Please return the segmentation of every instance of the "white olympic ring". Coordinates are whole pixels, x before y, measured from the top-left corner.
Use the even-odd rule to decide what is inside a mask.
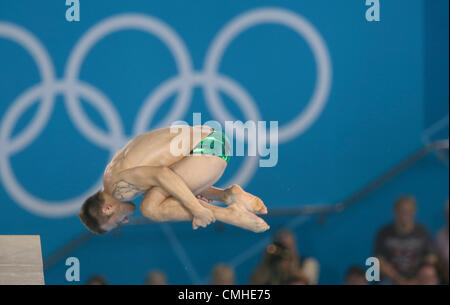
[[[225,92],[236,102],[247,120],[260,121],[261,117],[257,105],[249,93],[236,81],[218,73],[219,63],[227,47],[234,38],[251,27],[265,23],[280,24],[292,29],[307,41],[312,51],[317,64],[317,82],[312,97],[306,108],[291,121],[280,127],[279,134],[280,143],[286,142],[301,134],[313,124],[320,114],[326,104],[331,85],[331,63],[327,47],[319,33],[309,22],[299,15],[285,9],[275,8],[260,8],[242,14],[224,26],[212,43],[206,55],[203,72],[194,71],[189,53],[182,39],[165,23],[153,17],[139,14],[124,14],[107,18],[88,30],[77,43],[70,55],[65,70],[64,79],[60,80],[56,79],[53,64],[48,53],[39,40],[26,30],[12,23],[0,22],[0,38],[7,38],[17,43],[30,53],[37,65],[42,81],[28,89],[15,100],[5,114],[0,126],[0,175],[7,192],[17,203],[30,212],[47,217],[61,217],[73,215],[79,208],[84,199],[101,187],[101,179],[85,192],[75,198],[61,201],[47,201],[32,195],[18,182],[11,168],[10,157],[23,149],[36,139],[47,123],[51,115],[57,93],[65,96],[64,103],[70,118],[76,127],[89,141],[109,151],[111,157],[127,140],[121,119],[108,97],[96,88],[78,79],[83,61],[90,49],[99,41],[111,33],[121,30],[130,29],[143,31],[156,36],[166,45],[174,57],[179,74],[163,82],[151,93],[147,96],[134,123],[132,137],[146,131],[160,105],[172,95],[178,92],[174,106],[157,127],[167,126],[183,117],[191,102],[193,87],[202,86],[207,106],[212,114],[221,121],[234,120],[221,101],[217,89]],[[250,180],[256,171],[259,158],[247,156],[240,169],[229,181],[244,185]],[[40,97],[41,101],[37,112],[27,127],[12,139],[10,138],[16,123],[22,114],[32,105],[37,102]],[[106,123],[108,131],[104,132],[89,120],[84,111],[79,100],[80,96],[96,108]],[[253,139],[247,138],[248,144],[253,145]]]

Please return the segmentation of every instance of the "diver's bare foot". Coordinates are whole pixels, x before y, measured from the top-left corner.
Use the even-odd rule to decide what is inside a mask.
[[[231,214],[232,220],[229,222],[232,224],[257,233],[264,232],[270,228],[268,224],[261,218],[249,212],[242,204],[235,203],[230,205],[225,209],[231,210]]]
[[[227,194],[230,198],[230,203],[238,203],[243,205],[251,212],[259,214],[267,214],[267,208],[261,199],[244,191],[239,185],[234,184],[226,190]]]

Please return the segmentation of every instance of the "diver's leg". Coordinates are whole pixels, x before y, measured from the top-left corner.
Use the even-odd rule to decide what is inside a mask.
[[[184,208],[178,200],[172,197],[167,198],[165,193],[160,187],[154,187],[147,192],[141,204],[141,211],[144,216],[156,222],[175,221],[191,221],[194,219],[188,210]],[[216,219],[225,223],[240,227],[255,232],[262,232],[270,228],[263,219],[247,211],[245,208],[238,204],[232,204],[225,208],[212,205],[200,200],[199,203],[212,211]],[[197,230],[197,226],[193,222],[193,228]]]
[[[214,156],[206,155],[194,155],[185,157],[171,166],[170,169],[183,181],[193,194],[197,194],[204,189],[209,187],[219,179],[225,170],[227,163],[222,159]],[[164,219],[168,215],[162,215],[160,211],[170,213],[170,207],[161,211],[159,205],[167,198],[171,195],[164,189],[160,187],[153,187],[148,191],[141,204],[141,210],[145,213],[148,218],[160,218]],[[174,215],[170,215],[171,220],[183,220],[192,219],[194,228],[200,226],[204,227],[209,224],[201,221],[195,217],[192,217],[191,211],[184,209],[181,210],[177,208],[173,211]]]
[[[183,179],[195,195],[200,195],[208,199],[215,200],[228,204],[236,203],[244,205],[249,211],[260,214],[267,214],[267,209],[262,200],[259,198],[246,192],[239,185],[233,185],[225,190],[211,186],[219,180],[227,166],[227,162],[217,156],[203,155],[193,155],[184,158],[170,168]]]
[[[223,174],[227,166],[227,162],[224,160],[216,156],[206,155],[190,155],[177,162],[170,167],[175,173],[183,179],[194,195],[197,195],[209,188],[217,182]]]
[[[176,176],[193,194],[197,194],[214,184],[222,175],[228,163],[219,157],[208,155],[189,155],[172,165],[167,169],[171,174]],[[156,185],[149,189],[144,198],[151,198],[148,200],[143,200],[140,207],[147,211],[146,213],[150,214],[151,209],[146,206],[149,202],[153,204],[162,202],[173,194],[168,188],[161,184],[162,185]],[[194,227],[202,226],[203,227],[207,226],[210,222],[206,222],[196,216],[192,218]],[[167,180],[167,184],[170,184],[170,177],[160,174],[159,179],[165,178]],[[196,215],[184,205],[183,206],[190,215]],[[182,213],[181,220],[185,220],[186,213]],[[198,200],[194,196],[195,204],[200,206],[203,206],[198,204]],[[181,203],[181,198],[173,196]],[[178,216],[174,215],[175,221]],[[211,213],[211,218],[214,216]],[[181,212],[177,210],[176,212]]]
[[[259,214],[267,214],[267,209],[262,200],[259,198],[251,194],[246,192],[238,185],[235,184],[225,189],[221,189],[213,186],[201,192],[200,195],[208,199],[218,201],[227,204],[239,203],[245,205],[246,209],[252,212]]]
[[[170,167],[171,169],[184,180],[187,186],[191,189],[194,194],[198,194],[212,186],[222,176],[227,164],[223,159],[214,156],[204,155],[192,155],[184,158]],[[174,198],[169,196],[164,190],[158,187],[154,187],[147,192],[141,204],[141,208],[143,215],[156,221],[182,221],[193,220],[191,213],[181,205],[179,201]],[[204,207],[209,208],[220,221],[245,228],[257,232],[268,230],[267,224],[260,218],[247,211],[239,203],[233,204],[226,208],[221,208],[207,203],[203,201],[199,201]],[[197,226],[194,221],[193,226],[195,229]]]

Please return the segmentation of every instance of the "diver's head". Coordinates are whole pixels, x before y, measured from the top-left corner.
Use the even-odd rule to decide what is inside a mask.
[[[83,224],[92,232],[98,234],[104,234],[118,226],[119,224],[128,222],[128,216],[132,214],[136,210],[136,206],[131,202],[122,202],[117,200],[113,197],[103,191],[99,191],[85,200],[81,208],[79,216]]]

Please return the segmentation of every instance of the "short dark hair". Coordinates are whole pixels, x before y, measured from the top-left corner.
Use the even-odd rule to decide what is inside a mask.
[[[103,215],[101,210],[103,205],[104,201],[101,191],[98,192],[86,199],[82,206],[79,214],[78,215],[84,225],[92,232],[98,234],[104,234],[108,232],[100,227],[108,218],[107,216]]]
[[[106,278],[100,275],[92,275],[87,282],[87,285],[106,285],[108,284]]]
[[[416,200],[414,196],[410,195],[402,195],[396,200],[394,204],[394,208],[395,210],[402,205],[406,203],[413,205],[416,209]]]

